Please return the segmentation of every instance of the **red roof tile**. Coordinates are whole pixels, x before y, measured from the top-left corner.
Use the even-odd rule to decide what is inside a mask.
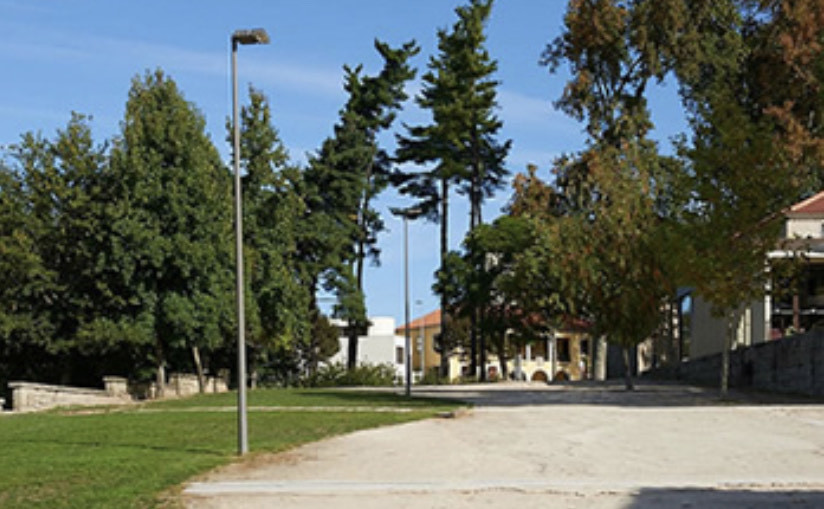
[[[420,327],[440,326],[441,320],[441,316],[440,309],[437,309],[429,313],[410,322],[409,327],[411,329],[416,329]],[[405,330],[406,325],[401,325],[395,329],[396,334],[403,334]]]
[[[824,214],[824,190],[811,197],[792,206],[790,209],[790,214]]]

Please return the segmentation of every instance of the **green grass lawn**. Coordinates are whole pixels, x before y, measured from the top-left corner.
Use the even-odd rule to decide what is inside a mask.
[[[62,507],[151,507],[159,504],[159,494],[202,472],[236,460],[236,413],[202,410],[197,407],[234,406],[236,393],[198,396],[182,400],[158,402],[127,409],[111,409],[102,413],[60,412],[4,416],[0,418],[0,508]],[[453,403],[431,400],[408,399],[389,393],[322,390],[262,390],[249,392],[249,407],[291,407],[289,412],[249,411],[249,442],[252,453],[281,451],[296,445],[355,430],[422,419],[457,406]],[[301,412],[295,406],[376,407],[412,408],[410,412],[333,411]]]

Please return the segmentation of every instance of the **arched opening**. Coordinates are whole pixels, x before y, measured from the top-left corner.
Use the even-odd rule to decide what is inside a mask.
[[[555,381],[561,382],[561,381],[565,382],[570,380],[569,374],[565,371],[561,370],[559,370],[555,375],[553,379]]]
[[[548,378],[547,374],[543,371],[541,370],[537,370],[539,371],[534,372],[531,379],[533,381],[544,382],[548,382]]]

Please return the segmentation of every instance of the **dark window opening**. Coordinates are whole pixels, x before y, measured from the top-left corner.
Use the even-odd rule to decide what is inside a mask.
[[[570,344],[570,340],[566,338],[557,338],[558,358],[558,362],[570,362],[571,358]]]

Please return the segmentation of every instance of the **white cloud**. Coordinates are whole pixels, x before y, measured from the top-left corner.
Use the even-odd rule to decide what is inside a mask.
[[[0,53],[11,58],[33,59],[46,62],[87,61],[95,65],[114,65],[124,62],[133,67],[155,68],[161,67],[173,73],[189,72],[220,76],[227,76],[229,71],[229,51],[199,51],[173,45],[151,43],[138,40],[104,37],[87,34],[64,33],[51,31],[38,41],[27,41],[23,34],[27,33],[24,29],[14,42],[0,42]],[[264,56],[249,54],[243,56],[240,63],[243,80],[275,87],[283,87],[321,96],[338,98],[343,95],[342,82],[342,72],[340,68],[321,67],[302,62],[298,63],[268,60]]]
[[[30,42],[0,42],[0,54],[7,58],[22,60],[56,61],[88,59],[93,57],[93,53],[87,48],[75,47],[42,43]]]
[[[499,104],[501,108],[500,114],[505,124],[513,124],[519,127],[548,127],[566,131],[570,129],[580,129],[576,122],[554,108],[551,101],[547,98],[539,98],[501,88],[498,93]]]

